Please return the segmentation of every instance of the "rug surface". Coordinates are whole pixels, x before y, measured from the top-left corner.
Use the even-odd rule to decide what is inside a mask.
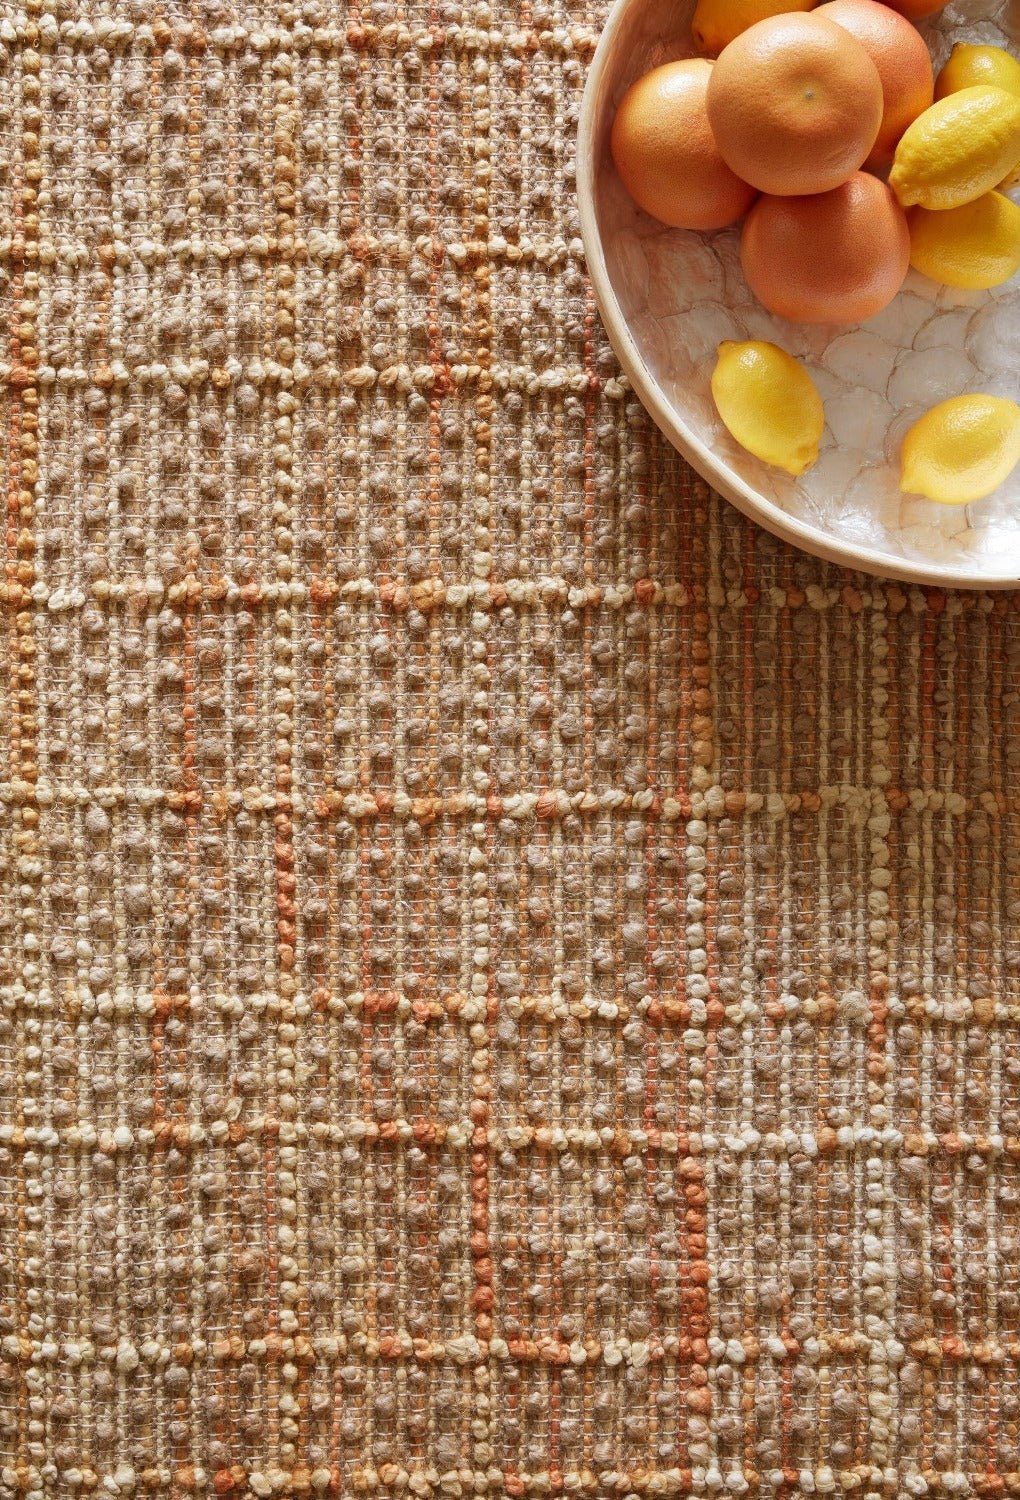
[[[25,0],[0,12],[0,459],[6,495],[0,866],[0,1495],[1000,1495],[1020,1486],[1020,599],[912,590],[843,574],[783,548],[710,495],[652,430],[610,356],[585,278],[573,194],[573,133],[602,9],[581,0],[508,4]]]

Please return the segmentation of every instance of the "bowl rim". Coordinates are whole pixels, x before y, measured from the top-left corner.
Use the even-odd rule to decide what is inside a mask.
[[[960,569],[931,566],[890,558],[848,541],[840,541],[815,525],[789,514],[727,468],[686,422],[671,408],[647,372],[614,289],[605,260],[595,204],[594,180],[597,113],[601,86],[624,15],[646,0],[614,0],[591,60],[579,112],[576,149],[576,184],[582,244],[595,298],[609,340],[633,390],[660,430],[706,481],[740,511],[783,540],[823,560],[894,581],[927,586],[992,590],[1020,588],[1020,572],[979,577]]]

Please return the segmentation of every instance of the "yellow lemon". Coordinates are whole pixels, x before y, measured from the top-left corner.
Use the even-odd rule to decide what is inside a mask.
[[[692,20],[692,34],[696,44],[702,51],[716,55],[732,40],[760,20],[792,11],[808,11],[814,8],[816,0],[758,0],[698,0]]]
[[[821,399],[812,379],[793,357],[775,345],[767,341],[727,342],[719,344],[717,362],[711,380],[711,392],[723,423],[737,442],[761,460],[799,476],[816,461],[824,425],[824,413]]]
[[[1002,194],[992,191],[958,208],[936,213],[917,206],[907,216],[911,243],[910,260],[916,269],[938,282],[967,289],[987,289],[1009,280],[1020,267],[1020,207]]]
[[[1020,162],[1020,98],[996,86],[978,85],[962,89],[933,104],[908,127],[897,146],[889,181],[904,207],[919,204],[927,209],[947,210],[969,203],[994,187]]]
[[[935,86],[935,99],[939,100],[965,88],[980,85],[993,85],[1020,98],[1020,62],[1001,47],[960,42],[954,45],[950,57],[938,75]]]
[[[982,84],[996,86],[1020,98],[1020,61],[1002,48],[983,44],[957,43],[935,82],[935,99],[939,100],[964,88]],[[999,185],[1000,191],[1007,191],[1020,184],[1020,163]]]
[[[1020,405],[1009,399],[976,393],[947,400],[930,409],[907,432],[901,448],[901,490],[947,504],[962,504],[983,499],[1002,484],[1020,460]]]

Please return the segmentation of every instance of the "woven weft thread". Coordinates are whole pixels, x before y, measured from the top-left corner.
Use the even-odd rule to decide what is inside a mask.
[[[0,953],[0,1495],[140,1495],[995,1495],[1020,1491],[1020,928],[1020,615],[1017,597],[926,593],[853,578],[784,549],[711,496],[655,434],[610,357],[583,270],[571,175],[578,102],[603,11],[593,4],[366,4],[25,0],[0,18],[0,383],[6,496]]]

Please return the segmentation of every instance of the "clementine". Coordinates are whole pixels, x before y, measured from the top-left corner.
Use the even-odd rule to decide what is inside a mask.
[[[794,12],[764,19],[743,32],[723,50],[708,81],[707,115],[722,157],[737,175],[766,193],[801,194],[827,191],[846,181],[867,158],[876,141],[883,116],[883,91],[879,73],[864,47],[841,26],[815,13]]]
[[[901,286],[909,265],[910,239],[905,215],[891,189],[876,177],[859,171],[845,183],[827,193],[802,196],[762,195],[749,213],[743,229],[740,248],[743,271],[751,289],[768,310],[793,322],[854,324],[875,315],[891,301]]]
[[[755,197],[755,192],[726,165],[715,143],[706,110],[706,93],[714,64],[704,59],[689,59],[660,65],[633,84],[620,103],[611,131],[611,153],[619,175],[630,194],[643,210],[672,227],[712,231],[734,222],[742,216]]]
[[[814,13],[830,19],[854,36],[872,59],[879,74],[883,92],[883,116],[875,144],[866,162],[868,167],[878,167],[889,163],[902,132],[933,102],[934,82],[931,60],[927,45],[914,26],[895,10],[877,0],[829,0]]]

